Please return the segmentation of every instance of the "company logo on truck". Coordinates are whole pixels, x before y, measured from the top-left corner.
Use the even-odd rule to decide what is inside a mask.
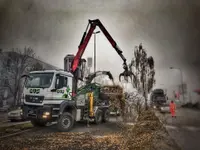
[[[57,90],[57,93],[62,93],[63,95],[64,91],[65,90]]]
[[[30,89],[29,91],[30,93],[39,94],[40,93],[40,89]]]
[[[70,89],[68,85],[66,88],[66,89],[61,90],[57,90],[57,93],[62,93],[62,95],[63,93],[62,98],[68,98],[69,97]]]

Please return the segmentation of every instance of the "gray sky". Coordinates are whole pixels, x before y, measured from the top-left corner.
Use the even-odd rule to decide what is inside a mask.
[[[123,51],[129,62],[135,46],[142,42],[144,47],[147,49],[148,55],[152,55],[155,59],[156,67],[156,76],[158,85],[163,83],[168,87],[173,87],[180,82],[180,72],[167,69],[171,66],[182,68],[184,75],[184,80],[193,88],[198,87],[200,79],[199,74],[198,67],[200,52],[199,53],[200,25],[199,17],[200,11],[200,1],[190,0],[126,0],[52,0],[0,0],[0,47],[3,49],[9,49],[15,47],[19,47],[30,46],[35,49],[40,58],[56,66],[63,68],[63,59],[66,54],[71,53],[76,53],[81,38],[89,19],[94,19],[99,18],[113,37]],[[115,76],[122,71],[122,61],[111,46],[102,33],[97,36],[97,69],[110,70]],[[93,56],[93,36],[84,55],[84,57]],[[197,68],[195,70],[194,62]]]

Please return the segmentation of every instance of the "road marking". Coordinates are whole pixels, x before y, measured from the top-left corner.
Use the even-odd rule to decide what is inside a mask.
[[[186,126],[182,128],[192,131],[200,131],[200,128],[191,126]]]
[[[165,125],[166,128],[171,129],[177,129],[178,127],[177,126]]]
[[[181,127],[170,125],[166,125],[164,126],[168,129],[185,129],[191,131],[200,131],[200,128],[199,127],[189,126],[179,126]]]

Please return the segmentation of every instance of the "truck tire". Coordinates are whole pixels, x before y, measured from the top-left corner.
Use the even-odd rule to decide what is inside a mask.
[[[73,115],[67,112],[66,112],[62,114],[58,120],[57,125],[58,130],[64,132],[69,131],[74,125],[74,119]]]
[[[110,113],[109,109],[108,109],[104,111],[103,118],[103,122],[108,122],[110,118]]]
[[[103,115],[102,111],[98,109],[95,115],[95,119],[94,122],[95,124],[99,124],[102,123],[103,119]]]
[[[35,119],[31,119],[31,122],[34,127],[42,127],[46,126],[47,122],[46,122],[39,120]]]

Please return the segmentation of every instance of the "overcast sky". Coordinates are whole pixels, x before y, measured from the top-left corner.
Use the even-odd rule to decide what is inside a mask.
[[[0,47],[3,49],[9,49],[15,47],[21,47],[30,46],[34,49],[41,59],[58,67],[63,68],[63,57],[69,53],[75,54],[89,19],[95,19],[99,18],[120,47],[124,52],[125,57],[130,61],[134,46],[142,42],[147,51],[147,53],[155,58],[157,86],[163,84],[168,87],[173,87],[180,83],[180,72],[169,70],[170,66],[182,68],[184,75],[184,80],[193,88],[198,87],[200,79],[199,75],[199,60],[200,54],[199,49],[200,45],[199,41],[200,37],[200,23],[199,19],[200,13],[200,1],[190,0],[122,0],[33,0],[0,0]],[[97,35],[97,68],[103,70],[110,70],[115,76],[122,71],[122,61],[110,44],[106,39],[102,33]],[[84,57],[93,56],[93,36],[84,55]]]

